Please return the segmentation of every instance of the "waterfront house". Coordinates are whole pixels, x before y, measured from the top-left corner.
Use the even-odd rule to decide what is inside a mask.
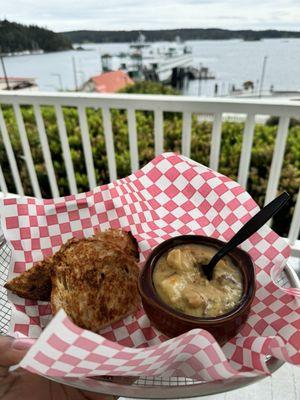
[[[81,91],[86,92],[110,93],[114,93],[125,87],[134,83],[134,81],[130,78],[126,72],[120,70],[114,71],[106,72],[102,74],[92,77],[82,85]]]

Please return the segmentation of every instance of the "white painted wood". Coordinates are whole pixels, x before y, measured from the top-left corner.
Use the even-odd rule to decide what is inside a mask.
[[[34,107],[34,111],[39,135],[41,143],[42,150],[48,177],[50,185],[51,192],[53,197],[59,197],[59,192],[51,155],[44,123],[40,107],[39,105],[35,104]]]
[[[117,172],[116,167],[115,152],[114,148],[113,135],[111,117],[110,111],[108,107],[103,107],[102,109],[103,123],[105,139],[106,150],[108,162],[108,167],[109,171],[110,181],[117,179]]]
[[[292,367],[293,380],[294,384],[295,400],[297,399],[298,400],[300,399],[300,368],[299,366],[297,367]],[[287,398],[285,399],[287,400]],[[289,398],[288,400],[290,400]]]
[[[272,376],[264,379],[254,384],[238,390],[226,393],[225,400],[241,400],[239,399],[248,400],[280,400],[284,399],[289,400],[300,400],[300,384],[298,388],[297,385],[300,379],[300,368],[289,364],[284,364],[280,369],[275,372]],[[214,399],[214,396],[210,396],[209,399]]]
[[[20,177],[16,160],[12,147],[7,129],[3,115],[1,107],[0,108],[0,133],[1,131],[3,141],[7,156],[11,171],[14,181],[15,186],[18,194],[22,196],[24,195],[24,192]]]
[[[299,190],[295,207],[292,221],[288,236],[290,244],[293,245],[295,244],[297,238],[298,238],[300,230],[300,188]]]
[[[19,104],[14,104],[13,107],[16,120],[18,128],[20,138],[25,160],[29,175],[30,180],[35,197],[41,198],[41,193],[33,161],[29,143],[27,135],[23,118]]]
[[[195,397],[192,399],[205,400],[284,400],[300,400],[300,368],[289,364],[284,364],[281,368],[274,373],[271,377],[267,377],[259,382],[250,385],[243,388],[228,392],[212,395],[199,397]],[[126,399],[120,396],[119,400],[124,400]],[[132,399],[126,398],[128,400]]]
[[[182,125],[183,123],[182,132],[182,154],[185,156],[190,157],[191,142],[192,114],[191,112],[184,112],[183,115],[183,120]]]
[[[222,113],[217,113],[214,115],[214,119],[212,131],[212,136],[210,154],[209,167],[217,172],[218,168],[219,162],[219,157],[221,141],[222,121]]]
[[[4,175],[0,164],[0,186],[1,190],[4,194],[5,196],[8,192],[7,187]]]
[[[272,400],[293,399],[293,398],[298,399],[297,390],[295,383],[296,374],[299,380],[300,374],[296,372],[299,371],[299,367],[295,367],[289,364],[285,364],[282,368],[275,372],[271,379],[269,378],[271,384],[271,388]],[[261,395],[263,395],[263,391],[261,391]]]
[[[84,106],[78,106],[78,112],[80,128],[81,132],[83,149],[84,153],[86,167],[89,184],[91,190],[96,187],[96,180],[94,164],[91,145],[89,134],[88,122],[87,121],[86,111]]]
[[[249,171],[251,156],[255,124],[255,115],[249,114],[247,117],[244,129],[243,135],[243,139],[242,148],[239,166],[238,179],[239,184],[246,189]]]
[[[139,169],[139,164],[138,145],[137,136],[136,119],[135,110],[130,108],[127,111],[128,124],[129,138],[130,158],[131,160],[131,171],[132,173]]]
[[[265,200],[265,205],[274,199],[276,195],[282,166],[285,148],[287,136],[288,135],[289,119],[288,117],[280,117],[277,134],[274,152],[273,154],[272,161],[268,183]]]
[[[78,193],[73,164],[72,161],[70,150],[64,118],[63,113],[61,106],[56,104],[55,106],[55,110],[57,121],[59,135],[62,147],[63,154],[66,170],[69,186],[71,194],[76,194]]]
[[[240,399],[247,400],[259,400],[257,399],[264,400],[272,400],[272,390],[271,385],[270,378],[265,378],[265,379],[256,383],[237,390],[232,391],[225,393],[224,400],[242,400]],[[210,396],[209,400],[211,400],[214,396]],[[262,399],[262,389],[264,394]]]
[[[154,131],[155,151],[155,156],[160,155],[163,151],[163,112],[159,109],[155,109],[154,114]]]
[[[300,107],[299,103],[286,100],[261,99],[221,98],[209,98],[194,96],[145,95],[139,94],[106,94],[75,92],[77,93],[53,92],[34,92],[26,93],[18,91],[0,91],[0,102],[8,104],[40,104],[49,105],[58,104],[64,106],[74,106],[83,105],[86,107],[104,107],[121,109],[130,108],[141,110],[153,110],[157,109],[165,111],[176,112],[181,112],[188,111],[197,113],[201,110],[202,114],[223,113],[273,115],[299,118],[299,111]]]
[[[221,393],[217,394],[208,396],[202,396],[198,398],[193,398],[193,399],[210,400],[225,400],[226,398],[226,393]]]

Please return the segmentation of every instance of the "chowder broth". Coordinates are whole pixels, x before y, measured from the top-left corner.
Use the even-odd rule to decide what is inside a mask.
[[[243,290],[243,279],[240,270],[235,265],[229,257],[225,257],[217,263],[213,272],[213,276],[211,282],[207,279],[202,270],[198,265],[207,264],[216,252],[216,249],[204,245],[192,244],[182,245],[173,248],[160,257],[155,266],[153,273],[153,280],[154,286],[158,294],[163,301],[170,306],[186,314],[198,317],[215,317],[224,314],[228,312],[237,306],[241,299]]]

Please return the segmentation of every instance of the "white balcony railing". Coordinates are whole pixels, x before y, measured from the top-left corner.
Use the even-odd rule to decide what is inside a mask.
[[[40,197],[41,193],[20,106],[25,105],[33,106],[40,141],[51,190],[53,197],[59,196],[59,192],[45,128],[40,106],[54,106],[56,115],[58,129],[69,186],[71,194],[77,193],[77,187],[62,107],[66,106],[78,108],[78,116],[89,186],[92,188],[96,186],[96,179],[92,151],[86,114],[86,107],[102,109],[103,125],[110,180],[117,179],[117,174],[110,108],[127,110],[131,171],[139,169],[139,159],[135,110],[145,110],[154,112],[154,127],[155,155],[163,153],[163,112],[179,112],[183,114],[182,143],[182,154],[190,157],[191,139],[191,129],[192,113],[213,114],[213,123],[209,167],[218,171],[221,139],[222,118],[226,114],[246,114],[246,120],[243,135],[243,140],[238,173],[238,182],[246,188],[249,170],[256,115],[270,115],[279,117],[278,129],[268,183],[265,198],[265,203],[271,201],[276,195],[282,168],[290,118],[300,118],[300,103],[287,101],[226,99],[207,99],[194,97],[149,95],[129,95],[123,94],[113,95],[77,93],[33,93],[7,92],[1,91],[0,96],[0,105],[12,105],[20,137],[24,157],[35,196]],[[6,124],[0,106],[0,129],[10,168],[18,194],[23,195],[24,191]],[[300,243],[298,239],[300,227],[300,191],[299,191],[295,208],[287,239],[292,246],[294,256],[300,256]],[[7,192],[7,188],[0,162],[0,187],[3,192]]]

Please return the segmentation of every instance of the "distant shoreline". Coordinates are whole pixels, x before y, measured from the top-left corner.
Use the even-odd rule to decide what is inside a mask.
[[[253,31],[255,30],[233,30],[219,29],[183,29],[161,30],[157,30],[107,31],[82,30],[63,32],[59,33],[68,38],[71,42],[80,44],[88,42],[97,43],[111,43],[132,42],[137,40],[140,34],[144,35],[147,42],[168,41],[174,41],[178,36],[182,41],[193,40],[224,40],[239,39],[247,41],[258,41],[262,39],[283,39],[300,38],[300,31],[265,30]]]
[[[27,53],[26,50],[21,54],[21,52],[9,53],[2,53],[2,56],[6,58],[29,56],[41,56],[54,53],[58,53],[74,51],[78,52],[87,51],[93,50],[89,48],[85,49],[85,48],[79,50],[73,47],[74,48],[54,51],[44,51],[40,53],[36,52],[31,53]],[[237,38],[231,38],[229,39],[193,39],[187,40],[192,42],[195,41],[206,41],[204,42],[211,41],[233,41],[249,43],[254,42],[259,42],[256,40],[245,40]],[[74,42],[73,45],[89,45],[110,44],[127,44],[131,43],[127,41],[117,42],[94,42],[88,41],[90,42],[81,42],[83,43]],[[264,38],[258,41],[270,40],[282,40],[286,39],[286,40],[290,39],[299,40],[300,38]],[[162,40],[157,40],[155,41],[147,41],[147,43],[168,42],[172,42],[174,41]]]
[[[249,42],[254,42],[268,40],[291,40],[289,39],[300,40],[300,35],[299,37],[287,38],[265,38],[258,40],[246,40],[237,38],[221,39],[187,39],[187,41],[192,41],[190,42],[199,41],[205,41],[203,42],[212,41],[226,41]],[[87,41],[85,42],[80,42],[82,43],[74,42],[73,45],[82,45],[80,46],[95,44],[122,44],[133,43],[129,41],[111,42],[97,42]],[[145,42],[152,44],[150,43],[166,42],[171,43],[175,41],[173,40],[168,40],[159,39],[159,40],[151,41],[149,40]],[[74,47],[73,49],[63,50],[61,51],[69,51],[73,50],[80,51],[86,51],[90,49],[76,50]]]
[[[103,44],[104,43],[131,43],[137,41],[141,34],[145,37],[145,41],[152,43],[162,41],[173,42],[178,39],[182,41],[233,40],[243,40],[248,42],[266,39],[287,39],[300,38],[300,31],[288,31],[271,29],[265,30],[233,30],[214,28],[202,29],[191,29],[141,30],[133,30],[129,31],[123,30],[102,31],[88,30],[80,30],[57,33],[34,25],[25,25],[0,19],[0,48],[2,55],[27,55],[32,52],[37,52],[42,51],[46,52],[72,50],[73,44],[81,45],[85,43]]]

